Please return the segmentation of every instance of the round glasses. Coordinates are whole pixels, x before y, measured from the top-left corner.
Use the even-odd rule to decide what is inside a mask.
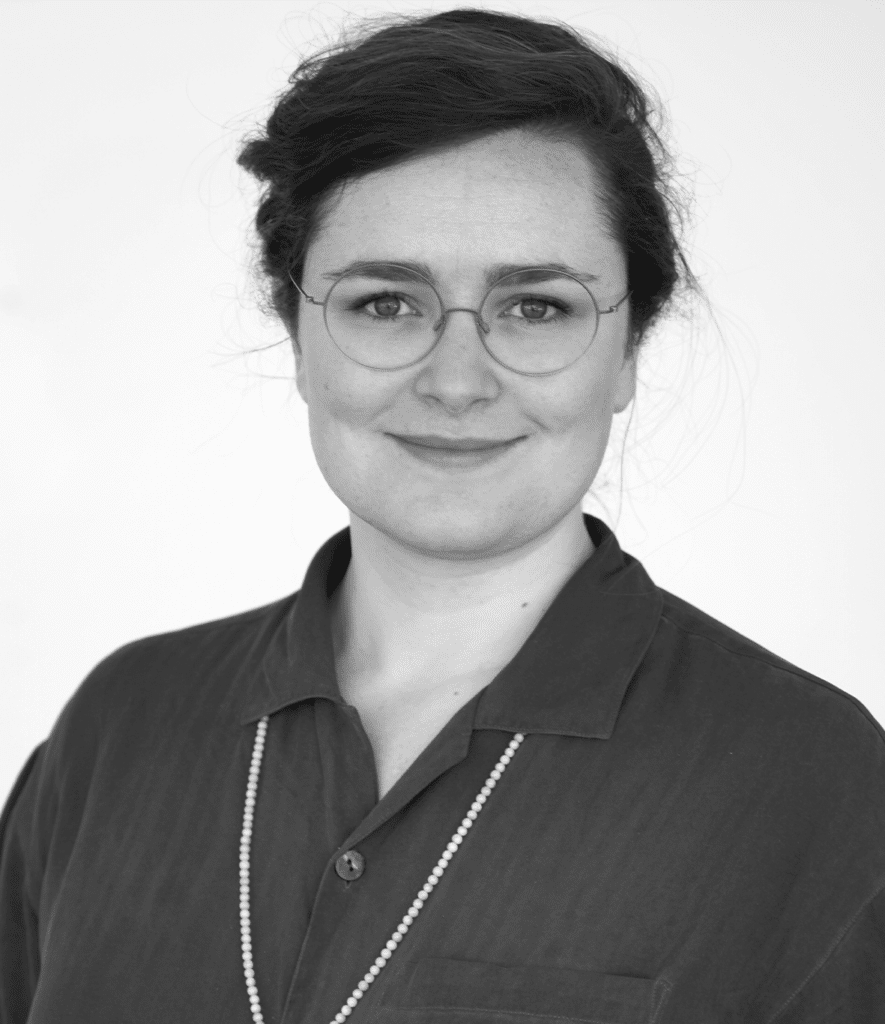
[[[306,300],[324,308],[324,323],[334,343],[348,358],[371,369],[401,369],[419,362],[435,347],[448,314],[457,311],[472,313],[487,352],[502,366],[522,374],[541,375],[560,371],[586,353],[596,335],[600,316],[616,311],[630,295],[629,290],[618,303],[602,311],[585,285],[570,274],[539,268],[526,268],[504,276],[491,286],[478,311],[460,307],[446,310],[433,284],[412,270],[391,262],[360,266],[337,279],[323,303],[305,293],[289,274],[291,281]]]

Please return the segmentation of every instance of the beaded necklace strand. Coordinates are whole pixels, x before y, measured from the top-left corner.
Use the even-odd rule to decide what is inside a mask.
[[[516,733],[494,768],[411,906],[379,955],[330,1024],[343,1024],[390,958],[441,877],[523,739],[525,734]],[[264,715],[258,723],[247,785],[239,861],[239,901],[242,951],[245,980],[251,1008],[253,1024],[264,1024],[255,978],[252,950],[250,912],[250,847],[258,784],[269,717]]]

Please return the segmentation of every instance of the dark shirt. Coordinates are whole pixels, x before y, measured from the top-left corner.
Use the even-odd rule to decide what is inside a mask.
[[[515,733],[526,735],[420,913],[352,1014],[352,1020],[388,1024],[568,1024],[883,1024],[885,1008],[885,734],[861,701],[776,656],[656,585],[599,520],[584,516],[597,550],[571,577],[514,659],[451,718],[380,802],[372,750],[356,709],[343,702],[336,680],[327,601],[351,559],[348,529],[330,538],[313,557],[300,592],[256,611],[127,644],[94,668],[25,766],[3,813],[0,883],[0,1023],[7,1024],[250,1024],[240,945],[238,858],[247,780],[258,719],[269,716],[251,849],[253,957],[261,1005],[267,1024],[328,1024],[391,937]]]

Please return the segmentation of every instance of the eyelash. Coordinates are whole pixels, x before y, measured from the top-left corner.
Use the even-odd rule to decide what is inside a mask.
[[[527,300],[535,300],[558,310],[560,315],[541,321],[537,321],[524,317],[519,318],[529,324],[548,323],[561,318],[562,315],[568,315],[571,311],[567,305],[541,296],[528,294],[513,300],[512,306]],[[408,302],[405,297],[397,293],[386,291],[374,294],[364,299],[357,300],[350,308],[352,311],[364,308],[380,298],[395,298],[402,302]],[[384,317],[373,317],[377,319],[395,319]]]

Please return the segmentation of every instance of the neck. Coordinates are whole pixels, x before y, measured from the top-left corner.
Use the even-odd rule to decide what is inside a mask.
[[[400,543],[352,514],[350,531],[352,555],[345,578],[329,600],[338,680],[371,680],[373,686],[412,687],[424,679],[429,687],[439,683],[441,672],[448,678],[486,672],[490,679],[518,652],[566,582],[595,550],[578,507],[551,530],[520,547],[479,560],[447,559]]]

